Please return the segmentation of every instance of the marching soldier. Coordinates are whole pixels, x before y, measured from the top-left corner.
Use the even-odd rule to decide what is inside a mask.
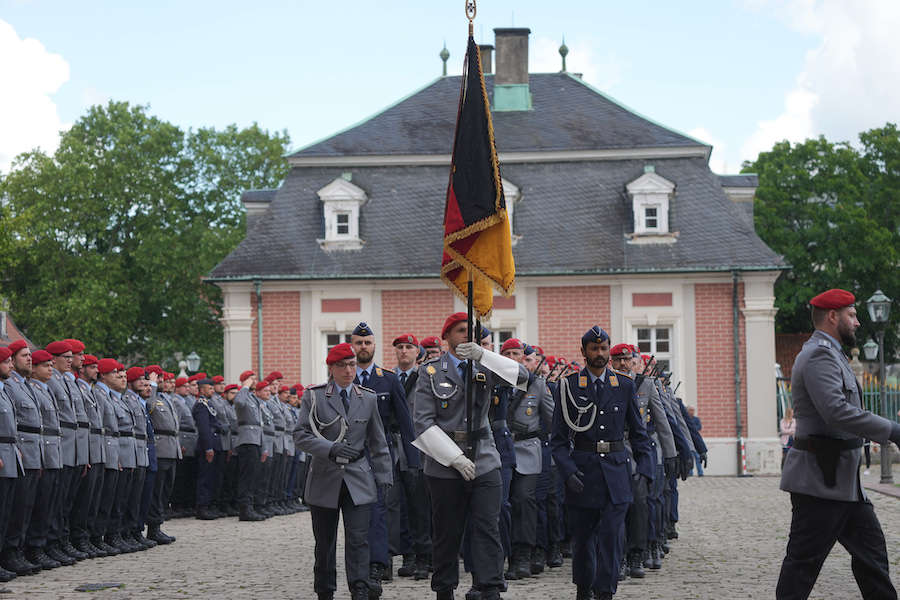
[[[12,361],[12,354],[8,348],[0,346],[0,551],[5,547],[6,535],[15,496],[15,487],[18,476],[19,460],[16,447],[16,435],[17,427],[15,406],[11,397],[5,390],[5,383],[8,379],[13,368]],[[0,582],[7,582],[18,576],[15,571],[0,567]],[[2,554],[0,556],[0,564],[5,564]]]
[[[781,479],[781,489],[791,494],[792,518],[788,543],[776,590],[778,600],[807,598],[835,541],[839,541],[851,555],[853,572],[864,598],[896,598],[897,594],[890,578],[885,538],[871,503],[867,498],[859,478],[863,437],[883,444],[900,442],[900,425],[862,409],[860,388],[840,345],[854,346],[858,322],[853,293],[834,288],[810,300],[815,330],[795,360],[791,378],[796,429],[794,443],[786,458]]]
[[[237,492],[237,500],[239,508],[239,519],[243,521],[259,521],[266,518],[254,510],[254,497],[262,469],[263,453],[263,422],[260,401],[254,393],[256,386],[256,375],[248,370],[240,374],[241,388],[234,400],[234,406],[238,421],[237,451],[239,474]]]
[[[213,379],[205,378],[197,381],[198,389],[198,396],[193,408],[192,413],[198,434],[196,450],[197,466],[196,517],[201,520],[211,520],[224,516],[211,508],[214,499],[215,485],[219,478],[218,473],[222,466],[223,456],[220,440],[221,431],[226,427],[219,423],[217,410],[211,405],[210,400],[213,394]]]
[[[422,339],[421,345],[425,352],[424,362],[430,361],[438,356],[442,353],[442,340],[437,336],[430,336]]]
[[[348,584],[354,600],[363,600],[380,597],[381,583],[369,579],[369,531],[370,509],[379,496],[378,489],[392,485],[391,459],[374,393],[353,383],[357,370],[356,353],[349,343],[335,345],[328,353],[329,383],[307,388],[303,395],[298,425],[294,432],[296,446],[311,456],[304,501],[310,506],[315,545],[314,590],[320,600],[332,600],[336,586],[336,566],[335,547],[339,513],[343,516],[345,539],[345,562]]]
[[[172,381],[165,372],[161,382],[151,375],[150,384],[153,389],[147,401],[147,411],[153,429],[156,452],[157,469],[147,515],[147,538],[161,545],[172,543],[177,538],[165,534],[161,529],[175,480],[177,463],[183,457],[179,437],[179,424],[176,409],[171,396],[165,389],[168,382]]]
[[[172,398],[179,424],[179,442],[181,446],[182,457],[177,464],[171,500],[172,511],[176,517],[184,517],[193,514],[196,492],[196,462],[195,455],[197,444],[197,429],[191,412],[195,399],[189,395],[189,383],[187,378],[180,377],[175,380],[175,388]]]
[[[365,322],[360,322],[351,334],[350,342],[356,353],[357,362],[355,383],[375,392],[384,431],[388,433],[387,440],[393,463],[400,449],[394,447],[390,432],[396,428],[402,443],[402,448],[408,466],[415,468],[420,464],[418,453],[411,445],[414,436],[411,418],[404,391],[397,376],[391,371],[383,368],[374,363],[374,355],[376,347],[374,332]],[[376,581],[392,579],[391,557],[393,553],[391,549],[392,541],[388,533],[386,497],[380,496],[372,509],[369,534],[371,569],[370,578]]]
[[[630,462],[625,449],[624,438],[627,431],[639,475],[650,479],[654,475],[649,459],[649,441],[635,399],[635,389],[632,380],[607,368],[609,356],[609,336],[598,326],[594,326],[581,337],[581,349],[586,365],[584,369],[561,379],[555,407],[551,444],[554,458],[567,486],[565,499],[572,535],[572,577],[577,589],[576,600],[592,600],[592,591],[598,600],[610,600],[616,592],[622,552],[621,534],[628,505],[633,499]]]
[[[502,489],[500,470],[501,463],[491,432],[488,411],[494,386],[502,381],[525,388],[529,375],[524,366],[482,347],[476,342],[467,342],[467,314],[455,313],[446,319],[442,332],[450,351],[420,366],[417,380],[414,423],[417,436],[415,445],[426,454],[424,470],[432,501],[434,574],[430,583],[439,600],[450,600],[459,581],[458,560],[466,520],[471,520],[471,549],[474,584],[481,593],[482,600],[497,599],[503,586],[503,552],[499,537],[499,518]],[[471,360],[473,373],[473,424],[470,441],[466,423],[465,360]],[[471,442],[474,447],[474,461],[463,452]]]

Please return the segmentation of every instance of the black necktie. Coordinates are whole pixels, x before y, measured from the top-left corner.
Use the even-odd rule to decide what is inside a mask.
[[[360,374],[360,381],[362,386],[367,387],[367,385],[369,377],[369,372],[364,370]]]
[[[464,382],[466,378],[465,373],[466,375],[466,363],[461,361],[458,365],[458,366],[460,377]]]
[[[407,373],[403,372],[400,375],[400,380],[402,385],[405,386],[406,383],[408,378]]]
[[[345,413],[349,413],[349,401],[347,393],[347,391],[341,388],[340,395],[344,407],[345,409]]]

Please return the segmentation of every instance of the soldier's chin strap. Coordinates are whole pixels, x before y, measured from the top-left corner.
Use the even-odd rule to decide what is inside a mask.
[[[491,351],[485,349],[479,360],[480,364],[493,372],[505,380],[511,385],[525,392],[528,387],[528,380],[527,376],[523,381],[519,381],[519,363],[511,359]]]
[[[412,442],[413,446],[420,450],[445,467],[449,467],[454,460],[464,453],[457,444],[451,440],[449,436],[441,429],[436,425],[432,425],[421,434],[417,439]]]

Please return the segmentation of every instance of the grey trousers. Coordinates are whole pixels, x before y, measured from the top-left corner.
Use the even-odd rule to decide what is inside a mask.
[[[336,549],[337,531],[339,516],[343,514],[345,545],[345,566],[348,589],[352,589],[359,582],[369,583],[369,549],[368,536],[370,512],[370,504],[356,506],[353,502],[346,484],[342,484],[338,502],[339,508],[329,508],[310,505],[310,511],[315,542],[314,553],[314,591],[318,594],[336,591]]]

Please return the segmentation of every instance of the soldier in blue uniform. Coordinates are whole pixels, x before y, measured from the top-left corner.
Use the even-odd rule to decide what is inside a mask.
[[[222,455],[220,437],[221,433],[225,426],[218,419],[218,413],[210,402],[213,392],[213,379],[206,378],[198,381],[198,388],[199,394],[192,410],[192,414],[197,428],[198,438],[196,450],[197,462],[197,488],[196,497],[197,501],[196,518],[203,520],[211,520],[224,515],[212,509],[211,505],[214,499],[215,485],[218,478],[218,471],[222,466]]]
[[[551,444],[554,458],[567,486],[565,499],[572,533],[573,581],[577,587],[577,600],[592,600],[592,592],[600,600],[611,600],[617,588],[617,577],[623,549],[622,529],[627,508],[632,499],[630,462],[623,442],[627,431],[637,465],[637,473],[649,479],[653,476],[649,455],[649,440],[634,399],[636,394],[632,379],[609,370],[609,335],[597,325],[582,335],[581,346],[586,368],[561,379],[555,406]]]
[[[360,322],[351,334],[350,342],[356,352],[357,372],[355,383],[371,390],[376,394],[379,413],[381,417],[384,431],[389,432],[395,429],[399,432],[408,467],[418,468],[420,461],[417,450],[411,445],[414,437],[411,417],[404,390],[396,374],[375,364],[374,355],[376,347],[374,332],[365,322]],[[373,581],[392,580],[391,558],[393,553],[389,543],[386,500],[379,489],[378,501],[372,506],[369,534],[370,556],[370,576]],[[397,460],[398,449],[392,444],[393,436],[387,435],[388,446],[393,462]]]

